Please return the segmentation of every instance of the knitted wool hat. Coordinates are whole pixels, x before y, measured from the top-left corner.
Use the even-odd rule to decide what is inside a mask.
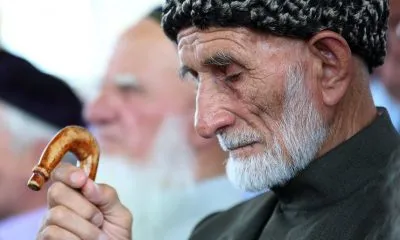
[[[195,26],[202,29],[212,26],[227,27],[245,27],[266,32],[280,36],[293,37],[306,40],[322,30],[330,30],[338,33],[347,41],[353,53],[363,58],[368,65],[370,71],[383,63],[386,53],[386,38],[388,15],[388,0],[166,0],[163,10],[162,26],[167,36],[176,43],[178,31],[190,26]]]

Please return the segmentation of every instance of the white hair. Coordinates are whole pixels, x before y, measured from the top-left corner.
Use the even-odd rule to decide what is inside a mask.
[[[271,143],[266,146],[262,153],[244,158],[238,157],[230,153],[226,168],[228,177],[235,186],[241,189],[254,192],[263,191],[271,187],[283,184],[290,179],[298,172],[307,166],[313,159],[328,136],[328,129],[325,125],[323,119],[315,108],[310,96],[304,84],[304,77],[303,72],[300,66],[294,65],[294,67],[289,67],[286,84],[286,88],[282,119],[276,132],[281,133],[282,137],[283,147],[274,136]],[[241,129],[233,132],[223,131],[217,135],[219,141],[223,149],[230,148],[243,145],[254,142],[264,142],[262,134],[254,129]],[[285,155],[283,149],[287,149],[288,153]]]

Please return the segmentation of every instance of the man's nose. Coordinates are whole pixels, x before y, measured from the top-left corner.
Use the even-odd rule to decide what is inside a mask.
[[[105,94],[100,94],[95,100],[90,103],[85,107],[84,116],[86,120],[87,121],[92,125],[100,125],[105,124],[111,121],[115,116],[115,107],[112,106],[112,99],[110,99],[110,97]]]
[[[234,124],[235,120],[235,115],[231,112],[229,107],[231,104],[229,94],[224,91],[213,81],[204,82],[199,84],[196,99],[195,126],[197,133],[201,136],[205,138],[210,138],[216,135],[217,131],[227,127]]]

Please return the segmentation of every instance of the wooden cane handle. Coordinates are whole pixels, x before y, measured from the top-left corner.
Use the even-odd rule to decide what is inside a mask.
[[[98,144],[92,134],[85,128],[77,126],[67,126],[59,131],[48,144],[44,150],[38,163],[32,170],[33,173],[27,184],[30,189],[35,191],[39,191],[43,185],[49,178],[51,173],[68,151],[72,152],[79,159],[78,164],[80,168],[84,170],[89,177],[94,181],[96,176],[100,153]]]

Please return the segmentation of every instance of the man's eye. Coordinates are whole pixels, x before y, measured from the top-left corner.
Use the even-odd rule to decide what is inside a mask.
[[[198,75],[191,72],[189,73],[187,73],[186,81],[187,79],[187,81],[195,83],[197,85],[199,81],[198,76]]]
[[[224,68],[223,72],[225,76],[225,81],[230,82],[234,82],[240,79],[241,73],[242,73],[242,69],[238,66],[234,64],[230,64]]]
[[[233,74],[225,77],[225,81],[232,82],[234,82],[240,79],[241,73],[235,73],[237,74]]]

